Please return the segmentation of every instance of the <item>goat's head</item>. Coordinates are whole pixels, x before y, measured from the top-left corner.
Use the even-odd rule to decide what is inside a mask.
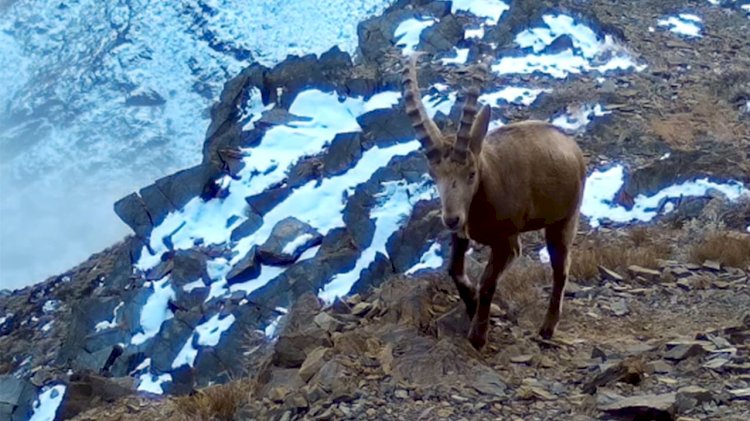
[[[477,112],[477,103],[481,79],[476,75],[466,95],[466,99],[457,133],[453,135],[444,135],[427,113],[421,100],[417,81],[416,64],[417,57],[415,54],[404,71],[402,79],[406,110],[422,146],[422,150],[427,157],[430,174],[437,187],[441,201],[443,223],[448,229],[464,236],[471,201],[479,186],[481,168],[479,164],[482,145],[487,132],[490,119],[490,108],[485,105]]]

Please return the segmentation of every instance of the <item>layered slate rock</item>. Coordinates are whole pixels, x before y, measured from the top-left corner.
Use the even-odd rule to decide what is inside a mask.
[[[313,246],[321,243],[323,237],[313,227],[293,217],[289,217],[278,222],[274,227],[267,241],[258,248],[258,257],[262,263],[273,265],[284,265],[292,263],[297,260],[304,251]]]
[[[32,413],[32,405],[37,393],[36,387],[28,381],[17,378],[11,375],[0,376],[0,419],[14,421],[24,421],[29,419]]]

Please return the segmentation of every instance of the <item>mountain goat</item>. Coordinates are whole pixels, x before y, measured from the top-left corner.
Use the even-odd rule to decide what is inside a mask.
[[[452,248],[449,273],[472,321],[468,338],[476,349],[482,348],[487,342],[490,307],[499,277],[519,254],[521,247],[519,233],[544,229],[553,275],[553,286],[548,310],[539,333],[544,340],[551,338],[560,318],[564,289],[568,278],[571,246],[576,233],[586,177],[586,166],[582,151],[574,140],[549,123],[532,120],[510,124],[488,132],[491,108],[486,105],[477,111],[481,75],[474,75],[467,93],[457,133],[453,135],[444,135],[427,113],[420,97],[416,67],[417,55],[413,55],[409,65],[405,67],[402,80],[406,110],[428,162],[430,175],[435,183],[440,197],[443,223],[452,233]],[[470,239],[490,247],[491,255],[477,286],[470,281],[464,272],[464,260]]]

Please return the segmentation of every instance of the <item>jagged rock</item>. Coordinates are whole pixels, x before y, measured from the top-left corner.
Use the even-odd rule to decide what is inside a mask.
[[[631,419],[668,420],[672,420],[676,411],[676,393],[668,393],[657,395],[645,395],[621,398],[611,403],[599,406],[600,410],[609,414],[609,415]]]
[[[616,382],[622,382],[632,384],[638,384],[643,380],[645,368],[640,360],[634,359],[624,359],[626,360],[610,365],[590,381],[583,385],[582,392],[592,394],[596,392],[597,388]]]
[[[442,52],[451,50],[464,36],[464,30],[463,26],[454,15],[446,15],[439,22],[425,29],[420,36],[420,43],[423,50],[430,53]]]
[[[226,277],[227,283],[231,285],[233,284],[245,282],[255,278],[260,274],[261,266],[257,259],[257,247],[254,246],[249,250],[247,254],[234,265],[227,274]]]
[[[697,342],[677,343],[662,355],[667,359],[679,361],[691,357],[704,355],[707,351],[705,342]]]
[[[245,199],[251,209],[251,212],[261,216],[261,217],[276,206],[290,195],[292,191],[291,186],[285,185],[272,188],[256,195],[248,197]]]
[[[258,248],[258,256],[262,263],[273,265],[285,265],[296,261],[305,250],[313,246],[321,243],[323,237],[317,231],[308,224],[304,223],[293,217],[289,217],[278,222],[274,227],[267,241]]]
[[[306,382],[314,375],[318,372],[325,362],[330,358],[331,352],[331,348],[323,347],[319,347],[311,351],[303,363],[299,370],[299,374],[303,381]]]
[[[750,400],[750,388],[744,388],[740,389],[730,389],[729,392],[732,396],[733,399],[746,400]]]
[[[210,283],[206,268],[206,256],[198,251],[192,250],[177,250],[174,255],[173,259],[173,268],[171,274],[171,280],[176,289],[180,288],[186,284],[200,279],[207,283]]]
[[[343,326],[343,323],[325,312],[322,312],[315,316],[313,321],[316,325],[328,332],[340,331]]]
[[[662,360],[658,360],[647,363],[647,367],[652,373],[656,373],[663,374],[668,373],[672,371],[672,366],[668,363]]]
[[[331,144],[323,158],[323,168],[326,174],[333,175],[341,174],[351,167],[362,155],[361,132],[354,132],[352,133],[340,133],[335,136]]]
[[[261,394],[276,402],[282,402],[288,395],[302,387],[304,383],[300,377],[297,369],[277,369],[279,368],[271,370],[270,377],[261,390]]]
[[[37,392],[35,387],[29,382],[11,375],[0,375],[0,419],[12,421],[24,421],[30,419],[33,401],[36,399]]]
[[[143,239],[148,238],[152,228],[152,221],[145,204],[140,196],[136,193],[132,193],[114,203],[114,210],[118,217],[134,231],[136,235]]]
[[[703,264],[703,268],[708,269],[713,271],[717,271],[717,272],[722,270],[722,267],[720,262],[710,260],[706,260]]]
[[[263,220],[261,216],[253,211],[249,211],[246,217],[248,218],[244,221],[232,231],[230,238],[233,242],[239,241],[241,239],[250,235],[256,231],[262,226]]]
[[[327,393],[329,398],[335,401],[354,396],[356,388],[356,378],[348,368],[338,359],[335,358],[324,363],[316,375],[311,378],[309,386],[313,387],[317,386]],[[308,400],[312,402],[314,400],[308,393]]]
[[[696,386],[689,386],[678,389],[676,396],[676,400],[677,408],[680,413],[686,412],[695,407],[704,403],[712,401],[714,398],[712,392],[703,388]]]
[[[59,416],[63,419],[69,419],[82,412],[105,403],[112,403],[117,400],[135,393],[136,380],[132,377],[124,377],[116,378],[104,377],[89,373],[77,373],[72,376],[70,381],[67,386],[66,391],[58,411]]]

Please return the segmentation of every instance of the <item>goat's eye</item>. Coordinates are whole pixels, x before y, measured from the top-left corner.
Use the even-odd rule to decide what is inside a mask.
[[[457,186],[457,182],[454,180],[452,183],[452,188],[454,188],[454,190]]]
[[[468,177],[469,181],[473,181],[476,175],[476,173],[477,172],[474,171],[470,172]]]

